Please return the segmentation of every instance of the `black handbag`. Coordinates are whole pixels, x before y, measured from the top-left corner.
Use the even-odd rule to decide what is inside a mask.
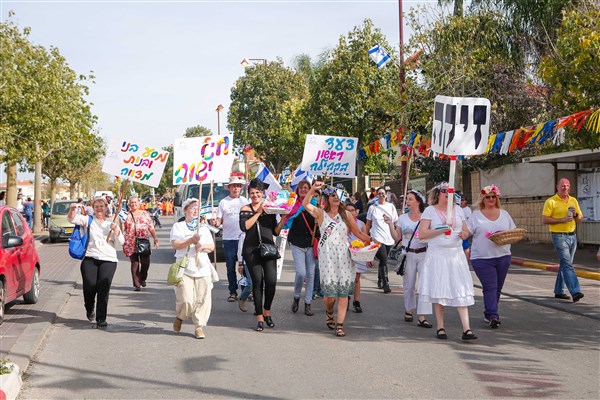
[[[403,276],[404,274],[407,254],[402,254],[402,248],[397,247],[401,240],[393,248],[388,255],[388,259],[392,257],[395,261],[399,261],[399,264],[396,270],[397,275]],[[406,250],[408,251],[413,238],[420,224],[420,220],[416,226],[409,240]]]
[[[281,256],[276,245],[262,242],[262,237],[258,220],[257,220],[256,224],[259,238],[259,249],[260,255],[263,259],[268,260],[275,260],[281,258]]]
[[[135,253],[136,253],[143,256],[151,255],[151,247],[150,242],[148,238],[140,238],[136,237],[135,240]],[[135,217],[133,215],[133,213],[131,213],[132,218],[134,222],[134,233],[137,237]]]

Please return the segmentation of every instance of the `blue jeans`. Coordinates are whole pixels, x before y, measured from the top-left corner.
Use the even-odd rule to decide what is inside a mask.
[[[291,247],[296,274],[295,273],[294,298],[300,298],[304,281],[306,279],[305,297],[305,304],[311,304],[312,299],[315,275],[315,260],[312,246],[307,248],[302,248],[292,245]]]
[[[238,248],[239,240],[223,240],[224,253],[226,265],[228,284],[229,293],[237,295],[237,281],[236,268]]]
[[[244,288],[241,293],[239,299],[243,301],[246,301],[248,297],[252,292],[252,281],[250,273],[246,263],[244,261],[244,271],[246,278],[246,280],[248,283]]]
[[[574,268],[572,264],[577,247],[577,240],[576,235],[568,235],[552,233],[552,241],[560,259],[560,264],[557,276],[554,290],[555,294],[563,294],[565,284],[569,291],[573,295],[580,292],[580,288],[577,276]]]

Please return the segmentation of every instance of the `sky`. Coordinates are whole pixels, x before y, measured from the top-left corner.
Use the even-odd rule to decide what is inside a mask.
[[[330,1],[302,1],[284,0],[262,1],[103,1],[38,1],[0,0],[0,15],[4,23],[10,10],[16,14],[11,18],[20,28],[31,27],[29,38],[34,44],[57,47],[72,69],[81,74],[93,74],[95,83],[89,85],[92,111],[98,118],[97,129],[105,139],[118,136],[156,147],[168,146],[185,133],[186,128],[199,125],[207,127],[217,134],[219,116],[221,133],[226,133],[231,89],[245,71],[240,62],[245,58],[275,60],[280,57],[286,66],[291,66],[296,55],[309,54],[314,60],[325,50],[335,47],[341,35],[345,35],[369,17],[397,50],[399,41],[398,0]],[[438,0],[426,1],[404,1],[404,12],[415,5],[436,4]],[[410,33],[405,23],[405,43]],[[220,114],[215,111],[220,103],[224,107]]]

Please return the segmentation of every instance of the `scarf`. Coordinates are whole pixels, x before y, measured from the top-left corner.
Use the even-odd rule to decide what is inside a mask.
[[[295,218],[304,210],[304,208],[302,204],[299,200],[297,200],[292,209],[290,213],[291,215],[287,220],[283,228],[284,229],[290,229],[294,219]],[[310,202],[313,206],[317,206],[317,199],[313,197]]]

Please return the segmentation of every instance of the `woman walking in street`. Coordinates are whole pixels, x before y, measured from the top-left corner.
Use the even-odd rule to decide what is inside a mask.
[[[264,213],[263,202],[263,195],[268,186],[259,180],[254,178],[249,184],[248,191],[251,203],[240,208],[240,229],[246,233],[242,247],[242,254],[250,272],[252,281],[255,312],[257,319],[256,331],[263,331],[265,323],[269,328],[275,328],[271,315],[271,308],[276,289],[277,274],[276,259],[264,259],[260,253],[260,243],[275,244],[274,235],[278,235],[283,225],[282,223],[278,224],[275,215]]]
[[[368,209],[367,216],[366,229],[374,240],[381,244],[376,256],[379,260],[378,275],[378,288],[382,288],[384,293],[390,293],[387,263],[387,258],[389,250],[394,243],[391,231],[394,230],[393,226],[396,222],[398,218],[398,214],[394,205],[386,201],[386,191],[384,187],[378,187],[377,192],[378,200]],[[389,218],[392,224],[392,228],[385,220],[385,216]]]
[[[449,200],[448,183],[440,183],[430,191],[429,205],[422,214],[419,230],[419,239],[428,243],[428,247],[422,271],[419,280],[419,298],[424,303],[433,303],[436,317],[438,339],[447,339],[444,323],[444,310],[446,306],[456,307],[460,318],[463,330],[462,339],[467,340],[477,339],[476,335],[470,329],[469,315],[467,307],[474,304],[474,295],[473,284],[467,260],[462,247],[462,240],[468,237],[468,232],[462,210],[453,203],[454,194]],[[452,212],[450,216],[450,225],[447,225],[447,209],[448,201],[452,201]]]
[[[321,236],[318,247],[321,287],[324,293],[324,300],[326,307],[326,323],[329,328],[334,330],[336,336],[341,337],[345,336],[343,325],[345,320],[348,304],[348,297],[353,294],[355,285],[355,271],[354,264],[351,259],[348,243],[348,235],[349,231],[368,244],[372,238],[360,231],[353,218],[346,210],[339,198],[335,188],[328,188],[323,191],[326,201],[323,209],[313,206],[310,201],[317,191],[323,187],[324,182],[316,182],[303,200],[303,206],[316,220],[320,228]],[[337,323],[334,322],[334,306],[337,299]]]
[[[419,192],[415,190],[410,190],[407,194],[406,201],[406,205],[409,211],[399,217],[396,223],[397,228],[392,230],[394,240],[402,240],[402,246],[406,253],[406,263],[403,277],[404,303],[405,308],[404,319],[407,322],[413,322],[413,310],[417,307],[418,321],[418,326],[425,328],[432,328],[432,324],[424,316],[432,312],[430,303],[422,303],[420,295],[418,305],[415,300],[416,292],[417,273],[420,275],[424,266],[425,256],[427,249],[427,244],[419,240],[418,229],[422,213],[425,209],[426,204],[424,196]],[[387,217],[386,219],[391,225],[391,220]]]
[[[500,325],[498,306],[500,296],[511,262],[511,245],[497,245],[487,238],[486,234],[517,228],[508,212],[501,209],[500,200],[500,190],[494,184],[483,188],[479,197],[479,210],[473,212],[468,222],[469,234],[474,236],[471,251],[471,262],[474,270],[482,285],[484,301],[484,318],[491,328],[496,330]]]
[[[198,339],[205,339],[203,328],[207,325],[211,313],[212,303],[212,292],[213,284],[211,276],[211,264],[208,254],[214,251],[214,242],[210,230],[204,226],[198,228],[199,200],[195,198],[190,198],[183,202],[184,220],[173,225],[170,235],[171,244],[175,251],[175,258],[180,259],[187,255],[187,262],[182,281],[175,286],[176,302],[176,318],[173,324],[174,332],[180,332],[183,322],[191,317],[195,327],[194,337]]]
[[[106,219],[106,213],[108,204],[105,198],[101,196],[93,199],[92,204],[94,212],[93,218],[86,215],[76,215],[76,209],[84,206],[79,203],[72,203],[67,216],[68,221],[81,227],[80,229],[87,230],[89,224],[89,233],[88,244],[81,267],[84,301],[87,319],[91,322],[95,320],[97,328],[106,328],[107,309],[110,289],[117,265],[118,259],[114,245],[116,239],[121,245],[125,242],[123,235],[117,224]]]
[[[125,240],[123,247],[124,254],[129,258],[131,265],[131,271],[133,286],[135,291],[140,291],[142,287],[146,287],[146,282],[150,264],[150,257],[151,253],[149,239],[152,236],[155,248],[158,248],[158,239],[155,232],[152,218],[147,211],[139,209],[140,201],[137,196],[130,196],[128,203],[128,208],[129,212],[123,224]],[[138,246],[138,240],[145,245],[143,246]]]

